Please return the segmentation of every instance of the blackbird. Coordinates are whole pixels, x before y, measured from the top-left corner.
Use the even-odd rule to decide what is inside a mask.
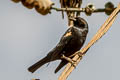
[[[43,65],[52,61],[59,60],[61,60],[60,64],[58,66],[55,71],[56,74],[62,67],[68,63],[68,59],[67,61],[64,57],[63,59],[63,56],[68,57],[71,59],[73,58],[68,56],[74,55],[73,54],[77,51],[80,50],[84,43],[85,42],[88,31],[88,25],[86,21],[82,18],[81,17],[77,17],[73,19],[74,24],[75,25],[69,28],[68,29],[65,33],[60,40],[60,41],[56,46],[56,47],[51,50],[47,55],[47,56],[40,60],[36,63],[29,67],[28,70],[29,71],[33,73],[34,72]]]

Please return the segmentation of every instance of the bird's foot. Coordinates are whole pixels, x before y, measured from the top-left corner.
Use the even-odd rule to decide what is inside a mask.
[[[68,57],[70,57],[71,58],[75,56],[76,55],[77,55],[82,58],[83,54],[84,53],[82,53],[78,51],[79,52],[77,52],[74,54]]]
[[[71,63],[72,66],[76,67],[76,64],[75,66],[76,62],[77,61],[70,59],[72,58],[67,57],[64,55],[63,54],[61,58],[66,60]]]
[[[77,53],[80,59],[81,58],[83,57],[83,53],[79,52],[77,52]]]

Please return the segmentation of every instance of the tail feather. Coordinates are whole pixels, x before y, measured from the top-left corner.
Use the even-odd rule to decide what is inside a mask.
[[[62,60],[56,69],[55,72],[56,73],[64,66],[68,63],[66,60]]]
[[[39,68],[43,65],[49,62],[50,62],[49,56],[48,58],[46,55],[46,57],[42,59],[28,68],[28,72],[29,71],[33,73]]]

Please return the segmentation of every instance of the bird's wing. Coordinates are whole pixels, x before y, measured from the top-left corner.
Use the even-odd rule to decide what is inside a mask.
[[[73,38],[73,34],[72,33],[74,28],[72,27],[68,29],[62,37],[60,41],[54,49],[47,54],[50,55],[52,59],[57,58],[63,50],[69,43],[72,39]]]

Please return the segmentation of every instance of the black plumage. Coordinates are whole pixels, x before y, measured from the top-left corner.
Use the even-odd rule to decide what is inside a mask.
[[[72,55],[77,51],[80,50],[84,43],[85,42],[88,31],[88,25],[86,21],[82,18],[78,17],[77,16],[74,20],[74,26],[69,28],[62,37],[60,41],[55,48],[50,51],[47,56],[42,59],[28,68],[29,71],[33,73],[34,72],[43,65],[49,62],[57,60],[61,60],[60,64],[58,66],[55,71],[56,74],[62,67],[68,63],[68,61],[62,58],[61,59],[62,55],[63,55],[67,57],[71,56]]]

